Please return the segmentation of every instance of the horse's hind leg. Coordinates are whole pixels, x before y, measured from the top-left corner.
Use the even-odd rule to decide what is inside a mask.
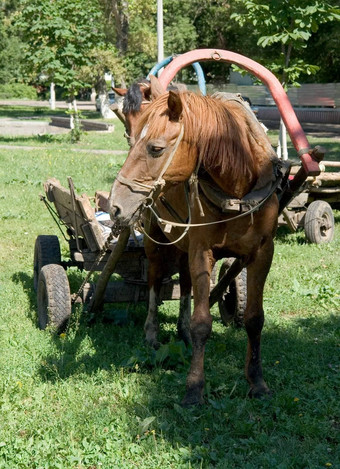
[[[257,252],[253,262],[247,268],[247,304],[244,316],[244,322],[248,337],[248,341],[245,370],[246,377],[250,385],[250,395],[253,397],[261,397],[271,393],[263,378],[261,359],[261,334],[264,322],[263,299],[263,292],[265,281],[271,265],[273,254],[273,242],[270,238]]]
[[[191,280],[189,268],[188,257],[187,253],[181,253],[179,261],[180,295],[180,305],[179,318],[177,324],[178,335],[180,339],[182,339],[187,346],[191,343],[190,327],[191,309]]]

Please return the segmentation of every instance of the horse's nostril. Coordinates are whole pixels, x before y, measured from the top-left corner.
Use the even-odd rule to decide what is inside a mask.
[[[116,218],[120,215],[121,211],[119,207],[115,205],[114,205],[112,206],[111,207],[111,212],[110,214],[112,219],[115,218]]]

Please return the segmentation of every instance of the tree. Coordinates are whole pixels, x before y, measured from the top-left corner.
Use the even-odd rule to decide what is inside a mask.
[[[125,87],[127,82],[132,82],[141,76],[145,76],[154,64],[157,54],[156,15],[156,2],[147,0],[132,0],[128,1],[120,0],[98,0],[104,16],[104,24],[105,42],[109,47],[115,46],[125,72],[121,79],[121,85]]]
[[[0,83],[5,84],[21,80],[22,45],[12,25],[12,17],[17,7],[18,0],[14,0],[6,1],[4,0],[0,8]]]
[[[55,84],[64,88],[69,98],[69,108],[71,131],[71,137],[79,141],[80,135],[79,114],[76,104],[75,97],[82,88],[91,85],[83,81],[80,76],[80,68],[86,65],[90,65],[90,51],[102,43],[101,16],[96,0],[23,0],[22,9],[19,14],[16,23],[19,28],[25,43],[25,61],[29,72],[41,79],[45,79],[48,84]]]
[[[251,24],[254,29],[254,35],[258,38],[257,45],[266,48],[270,48],[270,52],[265,61],[268,68],[279,77],[282,83],[286,85],[298,85],[297,81],[302,74],[310,75],[316,73],[320,67],[306,63],[301,52],[306,49],[308,40],[311,38],[312,34],[317,32],[321,24],[340,20],[340,10],[321,0],[276,0],[272,1],[256,0],[235,0],[236,6],[238,3],[238,11],[230,16],[241,25]]]
[[[103,37],[100,26],[102,17],[95,0],[23,0],[22,9],[18,15],[16,23],[20,30],[22,38],[25,42],[25,59],[28,72],[40,78],[44,76],[48,83],[54,82],[65,89],[71,100],[81,88],[88,84],[79,78],[80,67],[91,64],[90,57],[91,50],[102,42]]]
[[[340,20],[340,10],[335,8],[327,2],[320,0],[276,0],[272,1],[256,0],[235,0],[240,7],[239,11],[232,14],[231,18],[235,19],[241,26],[247,23],[253,24],[254,32],[258,38],[257,45],[271,48],[271,53],[266,59],[265,64],[281,81],[286,88],[290,85],[299,86],[298,80],[302,74],[312,75],[319,70],[318,66],[306,63],[301,51],[306,49],[308,40],[311,38],[312,34],[317,32],[321,24]],[[284,160],[288,157],[286,137],[286,131],[282,118],[280,124],[280,138],[278,148],[279,156],[282,148]]]
[[[112,46],[110,47],[93,49],[89,55],[91,65],[83,66],[80,71],[80,76],[85,82],[92,83],[96,92],[99,96],[101,113],[103,118],[111,118],[115,116],[109,106],[107,95],[107,84],[105,80],[105,73],[111,73],[115,80],[121,82],[124,71],[121,61],[118,57],[116,49]]]
[[[340,28],[340,21],[334,21],[331,23],[322,24],[316,34],[313,34],[308,43],[308,46],[305,51],[306,60],[311,61],[315,61],[320,68],[317,74],[317,80],[324,83],[331,82],[340,82],[340,50],[339,46]],[[306,77],[309,82],[313,78]]]

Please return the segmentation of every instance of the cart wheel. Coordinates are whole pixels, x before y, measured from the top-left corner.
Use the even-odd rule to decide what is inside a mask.
[[[59,240],[57,236],[53,235],[39,235],[36,240],[35,244],[34,253],[34,288],[37,292],[38,284],[38,279],[41,268],[45,265],[50,264],[61,264],[61,256]]]
[[[318,244],[323,243],[331,242],[333,238],[334,234],[334,218],[331,206],[327,202],[320,200],[316,200],[311,203],[308,207],[305,215],[304,226],[305,233],[306,237],[309,242]]]
[[[239,327],[243,326],[244,311],[245,311],[247,299],[247,271],[245,267],[236,278],[231,282],[218,302],[219,310],[223,324],[226,325],[233,323]],[[233,258],[226,258],[221,266],[219,274],[219,280],[223,275],[229,269],[234,260]]]
[[[52,326],[59,332],[65,329],[68,320],[71,314],[71,299],[69,283],[66,273],[62,266],[55,264],[49,264],[42,267],[39,274],[38,281],[37,304],[38,302],[38,321],[40,329],[46,329],[47,326]]]

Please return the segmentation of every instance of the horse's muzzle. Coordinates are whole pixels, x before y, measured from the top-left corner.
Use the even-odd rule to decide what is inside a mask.
[[[119,218],[122,212],[122,207],[116,204],[112,204],[111,206],[110,204],[110,216],[113,221],[118,218]]]

